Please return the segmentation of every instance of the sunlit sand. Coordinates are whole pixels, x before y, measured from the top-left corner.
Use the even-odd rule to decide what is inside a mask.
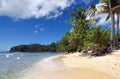
[[[84,57],[82,56],[78,53],[64,55],[57,57],[54,58],[46,61],[47,62],[41,63],[41,61],[37,63],[31,68],[29,70],[22,79],[119,79],[120,77],[120,56],[119,58],[120,54],[120,50],[116,51],[114,51],[116,52],[110,55],[99,57]],[[44,66],[47,66],[47,69],[43,71],[43,69],[41,69],[41,64],[44,64]],[[47,63],[48,62],[50,63]]]

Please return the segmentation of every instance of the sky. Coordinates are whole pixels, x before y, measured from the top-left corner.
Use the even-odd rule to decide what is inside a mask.
[[[72,26],[66,22],[70,19],[70,14],[72,10],[78,7],[83,7],[88,8],[88,6],[92,3],[97,3],[97,0],[0,0],[0,50],[3,51],[8,50],[12,47],[17,45],[30,44],[38,43],[39,44],[49,44],[52,42],[56,42],[60,40],[63,35],[67,32],[71,30]]]

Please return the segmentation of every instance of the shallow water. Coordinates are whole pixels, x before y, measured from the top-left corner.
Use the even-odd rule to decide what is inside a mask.
[[[20,53],[16,52],[18,53],[0,53],[0,79],[18,79],[25,75],[26,72],[28,72],[28,68],[33,66],[34,62],[35,64],[36,62],[48,57],[52,56],[59,55],[59,53],[49,53],[51,52],[43,53]]]

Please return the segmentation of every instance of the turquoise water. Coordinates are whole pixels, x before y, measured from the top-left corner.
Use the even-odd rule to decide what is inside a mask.
[[[30,67],[32,67],[32,65],[38,61],[40,61],[40,60],[48,57],[53,56],[59,55],[59,53],[49,53],[51,52],[43,53],[20,53],[16,52],[18,53],[0,53],[0,79],[18,79],[25,75],[26,72],[27,74],[28,70],[26,70]]]

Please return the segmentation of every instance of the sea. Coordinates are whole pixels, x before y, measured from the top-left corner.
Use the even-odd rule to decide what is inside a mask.
[[[3,52],[5,53],[1,52],[0,55],[0,79],[18,79],[25,75],[25,72],[26,74],[29,70],[28,69],[33,66],[33,64],[37,62],[45,59],[48,58],[61,55],[61,53],[46,52],[30,53],[32,52],[27,53],[29,52],[25,53],[19,52],[13,53]]]

